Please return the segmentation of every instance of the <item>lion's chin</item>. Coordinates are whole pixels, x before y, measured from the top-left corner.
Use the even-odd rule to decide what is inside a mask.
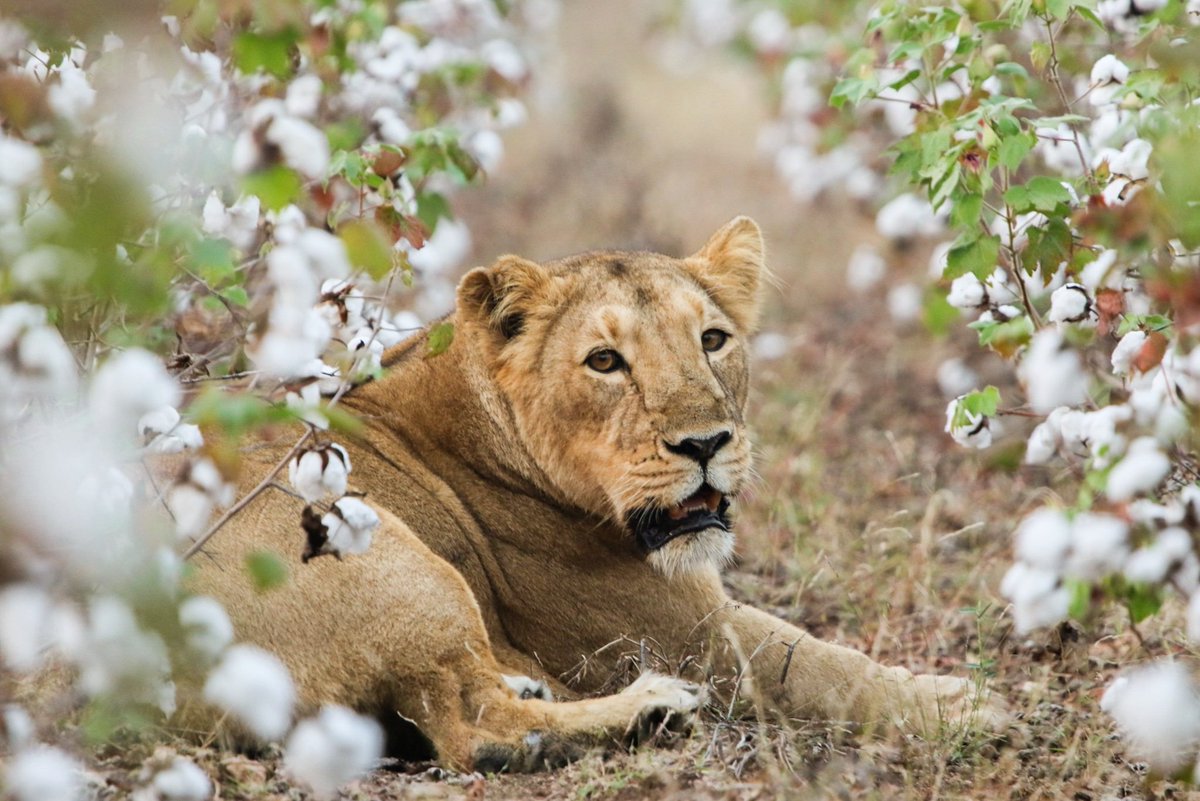
[[[727,529],[716,526],[680,536],[647,554],[647,560],[653,568],[668,578],[724,567],[732,558],[734,547],[734,534]]]

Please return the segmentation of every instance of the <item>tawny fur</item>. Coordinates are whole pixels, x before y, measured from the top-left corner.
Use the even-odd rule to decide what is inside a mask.
[[[569,689],[559,681],[585,657],[622,637],[652,640],[673,659],[695,654],[693,679],[740,676],[740,693],[765,705],[769,714],[871,723],[895,719],[924,730],[977,709],[966,680],[914,675],[899,667],[881,667],[859,652],[822,642],[765,612],[729,601],[717,573],[733,541],[719,530],[681,538],[647,557],[623,523],[629,511],[649,504],[672,506],[696,490],[702,480],[696,463],[669,451],[663,444],[728,430],[733,437],[708,465],[708,483],[734,497],[749,476],[750,448],[745,427],[749,338],[758,319],[764,250],[758,226],[738,217],[692,257],[679,259],[648,253],[594,252],[542,265],[511,256],[466,275],[459,287],[454,343],[445,354],[428,356],[421,336],[398,346],[385,356],[386,377],[350,392],[342,402],[366,424],[358,437],[344,442],[354,463],[351,482],[384,519],[370,553],[337,561],[327,557],[294,567],[289,585],[264,594],[255,593],[240,567],[249,552],[264,549],[297,556],[303,545],[298,522],[302,502],[277,491],[264,494],[198,555],[192,589],[223,601],[240,637],[278,653],[295,677],[303,708],[333,701],[386,717],[398,713],[418,724],[445,763],[465,767],[498,747],[519,750],[531,731],[583,745],[622,735],[647,710],[695,708],[695,691],[669,679],[619,695],[565,703],[518,699],[502,674],[524,674],[548,681],[560,698],[595,691],[608,674],[594,670]],[[250,452],[244,485],[254,485],[295,439],[282,438]],[[583,363],[598,346],[618,350],[630,367],[599,375]],[[732,335],[720,352],[705,353],[700,334],[713,327]],[[182,719],[203,722],[194,702]]]

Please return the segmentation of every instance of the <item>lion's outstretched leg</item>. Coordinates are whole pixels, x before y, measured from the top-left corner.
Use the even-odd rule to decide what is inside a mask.
[[[797,627],[750,606],[734,605],[712,615],[708,626],[717,662],[742,677],[742,691],[788,717],[812,717],[870,725],[887,721],[926,735],[944,726],[960,727],[969,723],[997,730],[1008,717],[997,699],[990,698],[967,679],[949,676],[915,675],[901,667],[880,665],[861,652],[819,640]]]

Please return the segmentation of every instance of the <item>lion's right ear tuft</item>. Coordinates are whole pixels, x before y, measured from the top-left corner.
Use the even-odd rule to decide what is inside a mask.
[[[550,277],[544,268],[534,262],[507,254],[489,267],[476,268],[463,277],[458,289],[458,304],[460,311],[501,333],[508,340],[520,334],[524,327],[525,316],[532,306],[549,293]]]

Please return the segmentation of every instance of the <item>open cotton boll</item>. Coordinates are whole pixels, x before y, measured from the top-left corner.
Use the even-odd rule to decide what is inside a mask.
[[[1034,335],[1017,369],[1018,377],[1025,388],[1030,405],[1037,413],[1047,413],[1059,406],[1073,406],[1083,402],[1087,397],[1088,378],[1078,353],[1066,347],[1062,334],[1055,329],[1045,328]]]
[[[892,240],[906,240],[921,236],[932,236],[941,232],[943,228],[942,223],[928,202],[911,193],[904,193],[885,204],[876,215],[876,227],[880,234]]]
[[[939,388],[946,396],[960,396],[967,393],[980,384],[979,375],[961,359],[957,357],[952,357],[942,362],[939,366],[936,374],[936,378]]]
[[[1071,545],[1064,571],[1066,576],[1086,580],[1096,580],[1121,570],[1129,551],[1127,539],[1128,526],[1122,519],[1109,515],[1088,512],[1077,515],[1073,520],[1071,527]]]
[[[1072,531],[1071,522],[1061,510],[1043,507],[1026,516],[1021,522],[1015,534],[1015,551],[1017,558],[1034,567],[1049,571],[1060,571],[1072,543]]]
[[[306,177],[315,180],[324,178],[330,159],[330,151],[328,139],[322,131],[306,121],[288,116],[278,116],[272,121],[265,134],[267,140],[279,147],[285,163]]]
[[[1114,681],[1105,692],[1100,703],[1101,708],[1113,718],[1130,749],[1137,757],[1147,762],[1154,774],[1172,776],[1193,763],[1200,748],[1200,700],[1195,683],[1186,668],[1172,660],[1160,662],[1134,670]]]
[[[289,462],[289,480],[293,487],[308,503],[313,503],[323,498],[328,494],[339,495],[345,494],[348,475],[351,469],[349,455],[343,447],[333,443],[301,452]]]
[[[48,623],[53,604],[52,600],[42,588],[32,583],[10,584],[0,592],[0,657],[9,669],[18,673],[31,672],[41,666],[46,651],[52,643]]]
[[[1014,623],[1019,633],[1026,633],[1035,629],[1060,622],[1068,616],[1069,594],[1056,573],[1027,565],[1023,562],[1016,562],[1007,572],[1001,584],[1001,593],[1013,602]]]
[[[212,782],[206,773],[193,762],[178,756],[169,766],[154,775],[152,786],[157,795],[159,801],[209,801],[213,792]]]
[[[233,641],[234,633],[233,627],[223,606],[213,598],[205,596],[192,596],[179,605],[179,620],[186,633],[186,641],[189,648],[209,659],[215,659]]]
[[[377,722],[343,707],[330,705],[322,707],[318,715],[298,723],[287,741],[284,764],[288,773],[310,786],[318,798],[330,798],[342,786],[358,778],[372,768],[382,755],[383,733]]]
[[[992,422],[987,416],[963,410],[959,421],[962,396],[951,401],[947,406],[945,431],[960,445],[982,449],[990,447],[993,435]]]
[[[335,502],[331,511],[324,516],[321,521],[326,527],[328,534],[328,550],[338,554],[363,554],[369,549],[374,531],[380,524],[379,516],[367,505],[356,498],[345,497]]]
[[[14,801],[80,801],[85,785],[82,765],[59,749],[42,745],[38,745],[20,751],[9,760],[5,771],[3,788],[6,795]]]
[[[29,186],[38,182],[41,176],[43,163],[41,154],[36,147],[18,139],[12,138],[0,133],[0,184],[15,187]]]
[[[1147,339],[1148,335],[1143,330],[1133,330],[1125,334],[1118,343],[1111,357],[1111,361],[1114,374],[1120,376],[1128,375],[1132,369],[1134,360],[1140,352]]]
[[[101,424],[111,423],[114,431],[132,431],[136,422],[144,415],[167,406],[177,406],[180,396],[179,384],[168,374],[159,357],[141,349],[131,349],[122,352],[106,361],[94,375],[89,392],[89,406]]]
[[[1131,581],[1152,584],[1160,583],[1166,579],[1173,567],[1181,563],[1193,550],[1191,538],[1183,528],[1173,527],[1162,530],[1150,546],[1139,549],[1130,554],[1124,569],[1124,576]]]
[[[1121,502],[1130,500],[1136,495],[1147,492],[1158,486],[1170,471],[1171,466],[1169,458],[1160,450],[1156,439],[1144,437],[1133,442],[1124,458],[1114,466],[1108,474],[1106,492],[1110,500]]]
[[[972,309],[985,305],[988,301],[988,293],[982,282],[973,273],[967,273],[953,280],[946,301],[952,306],[962,309]]]
[[[277,657],[255,646],[240,644],[230,648],[218,666],[209,675],[203,690],[205,699],[228,712],[256,736],[264,740],[278,739],[286,733],[291,723],[293,706],[295,701],[295,689],[287,669]]]
[[[1052,322],[1067,322],[1076,323],[1086,321],[1092,316],[1093,302],[1085,287],[1080,284],[1070,283],[1056,289],[1051,296],[1051,307],[1047,318]]]
[[[289,84],[285,98],[285,106],[288,113],[294,116],[302,118],[311,118],[315,116],[319,108],[323,87],[322,81],[318,76],[310,74],[298,77]]]

